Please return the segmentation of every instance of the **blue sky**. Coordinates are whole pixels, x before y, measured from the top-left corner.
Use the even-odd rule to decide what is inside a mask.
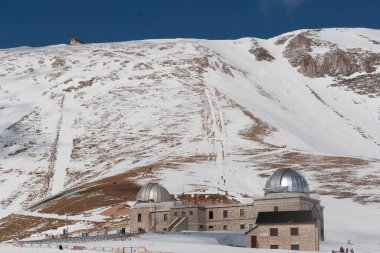
[[[380,1],[374,0],[235,0],[140,0],[133,1],[123,0],[66,0],[62,1],[54,0],[0,0],[0,48],[6,48],[22,46],[41,46],[68,43],[71,37],[77,37],[86,42],[110,42],[159,38],[194,38],[217,39],[232,39],[244,37],[250,37],[269,38],[288,31],[307,28],[344,27],[363,27],[380,29]]]

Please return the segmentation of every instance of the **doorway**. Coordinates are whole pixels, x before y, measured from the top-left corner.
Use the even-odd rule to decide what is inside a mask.
[[[255,236],[251,236],[251,248],[257,248],[257,237]]]

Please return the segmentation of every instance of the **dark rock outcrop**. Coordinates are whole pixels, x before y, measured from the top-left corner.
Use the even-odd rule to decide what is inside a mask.
[[[256,60],[259,61],[268,61],[270,62],[276,59],[269,53],[269,51],[262,47],[260,47],[257,41],[253,40],[253,44],[249,50],[248,49],[249,53],[250,53],[254,55]]]

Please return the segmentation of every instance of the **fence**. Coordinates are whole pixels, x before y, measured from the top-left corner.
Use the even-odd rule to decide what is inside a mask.
[[[99,252],[120,253],[132,253],[136,252],[140,248],[138,247],[118,247],[120,248],[110,247],[91,246],[87,246],[86,245],[85,250]],[[36,243],[32,244],[26,243],[22,245],[24,246],[22,247],[42,248],[53,248],[57,249],[59,247],[58,244],[52,244],[46,243],[40,244]],[[75,246],[67,245],[62,245],[63,250],[64,249],[71,249]],[[149,253],[171,253],[169,252],[153,251],[149,251]]]
[[[92,236],[70,237],[64,237],[60,238],[43,240],[25,241],[20,241],[20,244],[24,246],[24,245],[29,244],[27,245],[38,244],[51,244],[72,243],[78,243],[96,241],[102,241],[111,240],[130,237],[136,234],[125,233],[117,232],[119,233],[111,234],[104,234]]]
[[[126,233],[119,232],[112,234],[105,234],[89,236],[65,237],[61,238],[40,240],[26,241],[20,241],[20,243],[23,247],[44,248],[58,248],[60,244],[65,249],[70,249],[74,247],[81,247],[79,246],[65,245],[65,243],[73,244],[74,243],[80,243],[100,241],[105,241],[110,240],[121,239],[140,235],[137,233]],[[123,253],[132,253],[136,252],[139,247],[122,247],[116,248],[112,247],[90,246],[85,246],[86,250],[98,252]],[[166,252],[154,251],[148,251],[151,253],[164,253]]]

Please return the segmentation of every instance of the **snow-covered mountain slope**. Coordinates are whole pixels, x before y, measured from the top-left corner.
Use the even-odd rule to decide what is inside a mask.
[[[228,41],[215,41],[191,39],[156,40],[68,46],[60,45],[41,48],[20,48],[0,50],[0,217],[45,198],[83,183],[141,168],[152,168],[139,172],[133,180],[140,184],[150,180],[158,180],[173,193],[189,192],[226,193],[242,201],[252,201],[252,197],[261,196],[266,177],[276,168],[284,166],[296,167],[308,178],[312,189],[317,193],[352,199],[361,203],[380,202],[380,85],[380,31],[365,29],[324,29],[296,31],[266,40],[250,38]]]

